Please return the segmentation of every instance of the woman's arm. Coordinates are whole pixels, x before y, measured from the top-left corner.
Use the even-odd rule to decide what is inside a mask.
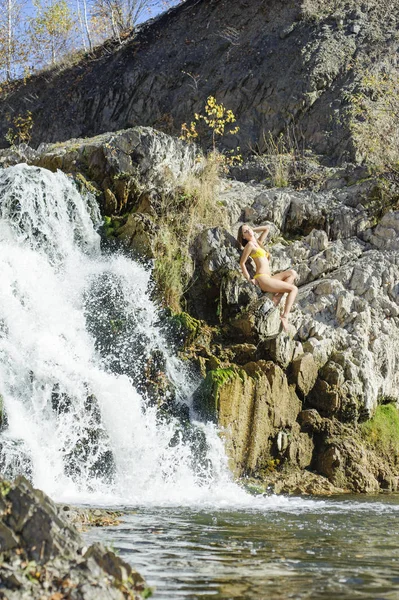
[[[270,226],[266,225],[262,225],[264,226],[261,226],[253,228],[253,231],[257,233],[260,232],[261,232],[261,234],[258,239],[259,244],[260,243],[263,243],[267,236],[270,230]]]
[[[245,247],[242,254],[240,261],[240,265],[242,272],[244,276],[248,281],[252,281],[254,283],[249,274],[245,264],[250,255],[250,254],[253,249],[253,244],[249,242]]]

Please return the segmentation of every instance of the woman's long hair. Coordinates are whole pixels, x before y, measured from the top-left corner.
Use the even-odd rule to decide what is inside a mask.
[[[237,238],[238,244],[239,244],[241,248],[245,247],[248,242],[243,236],[243,234],[242,229],[244,225],[241,225],[239,228]]]
[[[240,246],[240,248],[244,248],[247,245],[248,241],[243,236],[242,228],[244,227],[244,224],[240,226],[238,231],[237,238],[238,243]],[[258,245],[263,248],[264,247],[262,243],[259,243],[258,239],[257,241]]]

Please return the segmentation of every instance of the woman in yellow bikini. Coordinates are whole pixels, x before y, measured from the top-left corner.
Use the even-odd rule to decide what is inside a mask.
[[[268,235],[270,227],[266,226],[261,226],[252,228],[245,224],[239,228],[238,237],[239,244],[244,248],[240,261],[240,266],[245,278],[252,283],[259,286],[262,291],[273,294],[273,301],[276,306],[279,304],[284,294],[288,293],[283,313],[281,315],[281,320],[284,331],[288,331],[288,317],[297,294],[298,289],[293,283],[297,277],[296,271],[292,269],[271,275],[269,263],[270,254],[261,245]],[[246,267],[246,262],[250,256],[254,260],[256,267],[256,274],[252,280]],[[255,233],[260,233],[259,238],[255,237]]]

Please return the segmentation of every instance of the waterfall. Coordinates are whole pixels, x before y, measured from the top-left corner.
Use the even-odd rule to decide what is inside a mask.
[[[54,498],[63,500],[134,504],[197,503],[219,496],[222,503],[232,485],[221,440],[213,426],[185,421],[163,411],[146,394],[143,378],[151,361],[158,360],[173,388],[165,390],[166,401],[172,393],[174,404],[190,411],[189,399],[195,385],[195,377],[176,357],[164,338],[157,310],[149,295],[150,271],[123,253],[106,253],[101,250],[98,230],[101,220],[95,198],[79,193],[72,179],[60,172],[54,174],[41,168],[18,165],[0,171],[0,399],[4,407],[0,431],[0,472],[10,478],[21,473]],[[236,494],[244,493],[234,486]]]

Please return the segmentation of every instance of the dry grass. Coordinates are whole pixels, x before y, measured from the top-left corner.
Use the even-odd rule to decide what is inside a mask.
[[[358,92],[349,96],[349,100],[351,104],[351,128],[355,144],[361,159],[362,159],[377,171],[391,169],[398,171],[399,165],[399,75],[396,71],[389,73],[366,73],[363,77]]]
[[[154,271],[154,277],[163,302],[175,312],[180,312],[182,299],[194,271],[194,264],[191,256],[190,249],[195,238],[202,229],[219,225],[223,226],[228,222],[225,208],[218,203],[218,190],[220,182],[220,175],[221,163],[217,154],[211,153],[196,172],[192,172],[181,181],[177,190],[161,201],[158,234],[154,244],[156,256]]]
[[[303,170],[306,157],[305,149],[302,147],[293,131],[287,131],[276,138],[269,132],[264,134],[262,146],[260,151],[254,151],[263,167],[269,176],[271,187],[286,187],[294,182],[299,182],[304,176]]]
[[[330,16],[345,16],[350,8],[359,9],[359,2],[355,0],[302,0],[301,7],[302,18],[307,21],[318,21]],[[375,17],[382,19],[386,18],[392,11],[394,7],[392,0],[365,0],[361,3],[363,12],[373,13]]]

